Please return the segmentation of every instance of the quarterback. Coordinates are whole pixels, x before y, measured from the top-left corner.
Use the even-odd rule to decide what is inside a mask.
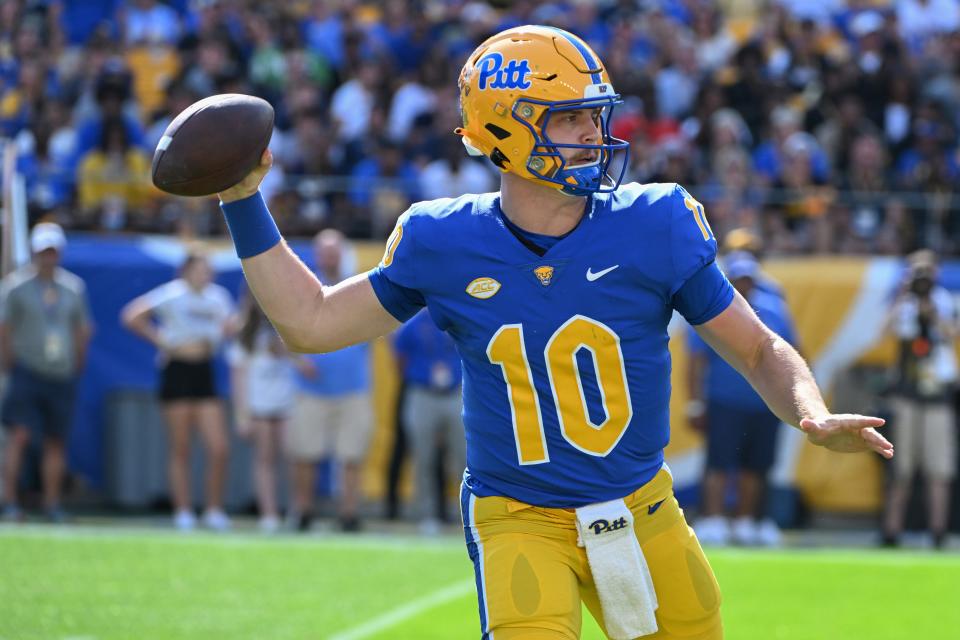
[[[627,143],[610,136],[610,112],[620,100],[601,61],[581,39],[560,29],[526,25],[494,35],[469,56],[458,79],[463,126],[457,130],[468,153],[485,156],[502,171],[500,192],[414,204],[400,219],[377,268],[332,286],[322,286],[285,245],[257,189],[271,162],[269,151],[247,178],[219,195],[249,285],[289,348],[300,351],[330,351],[386,334],[424,307],[455,341],[463,363],[463,413],[468,451],[461,503],[467,549],[475,570],[481,638],[497,640],[579,639],[583,602],[611,639],[721,639],[720,595],[716,580],[673,495],[671,477],[662,452],[669,439],[670,362],[667,327],[674,310],[751,382],[777,416],[805,432],[811,442],[839,452],[874,451],[891,458],[893,446],[876,431],[882,419],[829,412],[806,364],[793,348],[765,327],[715,264],[717,244],[701,205],[678,184],[620,184],[623,175],[609,175],[614,153],[627,150]]]

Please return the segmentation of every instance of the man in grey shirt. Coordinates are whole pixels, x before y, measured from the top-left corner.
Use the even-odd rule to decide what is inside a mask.
[[[44,504],[48,517],[55,522],[63,519],[60,497],[65,470],[65,442],[72,414],[77,380],[83,365],[91,330],[84,283],[80,278],[59,267],[61,253],[67,241],[60,226],[52,223],[39,223],[31,232],[32,264],[10,274],[0,282],[0,366],[9,376],[6,395],[0,408],[0,420],[9,432],[3,462],[3,484],[5,488],[4,519],[16,521],[23,518],[18,499],[18,478],[24,453],[33,433],[42,436],[42,473]]]

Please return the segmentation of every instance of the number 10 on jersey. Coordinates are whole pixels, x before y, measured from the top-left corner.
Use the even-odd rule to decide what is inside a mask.
[[[621,439],[632,419],[632,408],[619,336],[603,323],[577,314],[559,327],[548,340],[544,353],[551,393],[562,433],[567,442],[582,452],[599,457],[607,456]],[[521,323],[501,326],[490,340],[486,351],[490,362],[501,367],[507,387],[519,464],[524,465],[545,463],[550,461],[538,396],[528,358]],[[590,417],[582,384],[577,355],[582,348],[592,357],[605,417],[603,421],[596,423]]]

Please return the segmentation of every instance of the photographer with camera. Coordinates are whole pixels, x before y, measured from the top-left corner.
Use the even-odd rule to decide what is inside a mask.
[[[893,375],[892,405],[897,453],[883,527],[884,546],[897,546],[902,529],[913,477],[918,468],[925,475],[928,500],[928,520],[935,547],[942,548],[945,542],[948,520],[950,485],[956,471],[956,425],[952,397],[958,378],[954,342],[958,332],[957,311],[951,294],[936,283],[937,271],[936,258],[932,251],[923,250],[910,254],[907,277],[889,313],[887,327],[898,339],[898,356]]]

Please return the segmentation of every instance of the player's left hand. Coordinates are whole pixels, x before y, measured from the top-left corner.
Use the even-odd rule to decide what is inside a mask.
[[[881,418],[852,414],[831,414],[817,419],[806,418],[800,421],[800,428],[812,443],[839,452],[856,452],[872,450],[889,460],[894,454],[893,445],[875,430],[886,422]]]

